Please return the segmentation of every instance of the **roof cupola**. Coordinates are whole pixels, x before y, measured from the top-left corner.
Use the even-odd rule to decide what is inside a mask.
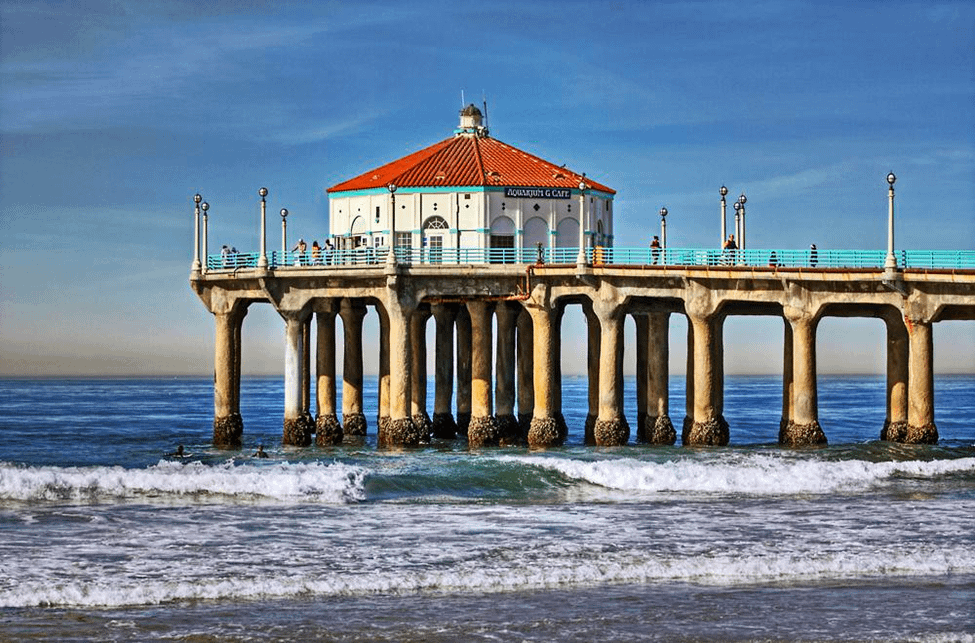
[[[488,129],[483,125],[483,116],[481,111],[472,103],[460,110],[460,120],[459,127],[454,133],[460,135],[467,135],[488,136]]]

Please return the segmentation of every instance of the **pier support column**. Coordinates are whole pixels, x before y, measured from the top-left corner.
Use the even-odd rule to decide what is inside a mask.
[[[495,418],[500,444],[505,447],[520,444],[520,433],[517,419],[514,414],[515,396],[516,336],[516,322],[521,305],[507,302],[497,303],[495,312],[497,327],[495,378]]]
[[[493,413],[492,376],[492,318],[493,306],[488,302],[481,300],[472,300],[466,304],[471,319],[472,335],[471,416],[468,432],[468,438],[470,446],[478,447],[498,444],[500,435]]]
[[[308,383],[302,381],[304,348],[303,343],[307,319],[307,315],[301,311],[292,311],[286,312],[278,311],[285,318],[285,327],[284,412],[282,445],[291,446],[307,446],[311,444],[313,427],[304,416],[302,406],[302,388],[308,388]]]
[[[898,310],[895,314],[884,315],[887,333],[887,359],[886,370],[887,380],[886,401],[887,411],[884,425],[879,439],[894,442],[905,442],[908,430],[908,402],[910,343],[906,325]]]
[[[239,410],[240,332],[242,323],[247,311],[246,305],[233,304],[228,311],[215,313],[214,397],[213,443],[217,448],[239,449],[242,443],[243,423]]]
[[[621,306],[594,302],[594,311],[599,318],[600,328],[599,409],[594,429],[595,445],[600,446],[622,446],[628,442],[630,429],[623,412],[623,325],[625,314]]]
[[[433,304],[431,309],[436,325],[435,366],[435,389],[434,412],[432,420],[432,433],[435,438],[452,439],[456,438],[457,426],[451,411],[451,403],[453,392],[454,362],[454,326],[457,310],[452,306],[444,304]]]
[[[426,407],[427,397],[427,362],[426,339],[426,324],[431,315],[428,305],[423,305],[415,310],[412,314],[410,324],[412,359],[411,380],[411,414],[414,425],[414,429],[420,433],[422,441],[428,441],[432,428],[432,423]]]
[[[336,396],[335,343],[335,319],[338,307],[335,301],[330,299],[318,304],[316,311],[317,333],[316,362],[316,443],[319,447],[341,444],[343,437],[342,427],[337,417]]]
[[[378,406],[377,417],[377,432],[385,432],[388,428],[390,420],[390,366],[389,343],[389,315],[381,305],[377,305],[376,309],[380,324],[380,346],[378,359],[379,363],[379,369],[377,385]]]
[[[367,423],[363,411],[363,364],[362,341],[362,321],[368,310],[364,305],[354,300],[346,298],[342,300],[339,313],[343,321],[344,333],[343,386],[342,402],[344,434],[350,436],[365,436],[367,432]]]
[[[414,446],[419,445],[423,436],[413,423],[411,409],[412,394],[411,390],[412,378],[411,374],[412,356],[412,348],[410,340],[410,322],[413,312],[412,302],[403,302],[396,291],[389,291],[387,311],[389,319],[389,391],[390,419],[387,427],[380,432],[377,441],[379,446]]]
[[[517,320],[517,388],[518,416],[520,439],[526,442],[534,408],[534,370],[533,329],[531,316],[527,309],[521,308]]]
[[[793,379],[792,416],[784,433],[780,435],[780,444],[791,446],[810,446],[827,444],[827,439],[818,421],[818,402],[816,356],[816,333],[819,317],[800,310],[787,307],[784,313],[792,328]]]
[[[534,371],[533,375],[534,393],[534,410],[528,434],[528,444],[532,447],[550,447],[562,444],[564,439],[560,436],[553,409],[554,401],[554,389],[559,385],[555,379],[555,352],[552,347],[555,340],[555,311],[547,307],[533,307],[528,309],[532,319],[533,333]]]
[[[939,438],[934,416],[933,344],[932,322],[928,320],[908,320],[907,329],[910,343],[909,372],[908,426],[903,442],[911,444],[936,444]]]
[[[583,304],[583,309],[587,326],[587,360],[588,408],[584,431],[584,443],[589,446],[596,445],[594,431],[599,411],[599,377],[601,328],[598,316],[593,312],[592,303]],[[557,383],[561,387],[561,380]]]
[[[303,324],[302,333],[301,378],[301,415],[303,423],[305,424],[309,433],[314,434],[316,427],[315,420],[310,411],[311,405],[311,331],[312,317],[310,314]]]
[[[563,443],[567,437],[568,430],[562,409],[562,362],[561,358],[562,352],[561,329],[565,311],[565,305],[556,308],[554,318],[554,332],[552,336],[552,350],[554,354],[554,361],[555,385],[552,391],[552,411],[560,438]]]
[[[685,378],[685,414],[682,425],[682,444],[687,445],[689,439],[694,420],[694,410],[695,406],[694,393],[695,371],[694,372],[695,354],[694,330],[689,318],[687,320],[686,343]]]
[[[693,421],[683,438],[684,445],[704,446],[723,446],[729,443],[729,431],[728,424],[723,416],[722,367],[717,362],[724,359],[720,349],[721,345],[720,338],[722,317],[716,314],[702,315],[688,311],[688,323],[693,335]]]
[[[792,326],[788,319],[783,318],[784,333],[783,340],[782,413],[779,430],[779,444],[787,444],[787,432],[790,421],[794,416],[793,398],[794,394],[794,385],[793,366],[794,362],[793,347],[793,337]]]
[[[456,348],[457,352],[456,381],[456,421],[458,434],[467,437],[471,417],[472,399],[471,385],[472,379],[472,331],[470,315],[466,306],[462,305],[458,310],[456,318]]]
[[[646,427],[648,400],[649,366],[648,362],[649,356],[649,320],[645,314],[632,315],[635,327],[636,365],[635,381],[636,385],[637,418],[636,441],[640,443],[646,442]]]
[[[673,445],[676,441],[676,432],[669,415],[669,312],[650,313],[647,319],[648,356],[647,361],[648,378],[647,387],[647,414],[644,430],[645,441],[650,444],[659,445]]]

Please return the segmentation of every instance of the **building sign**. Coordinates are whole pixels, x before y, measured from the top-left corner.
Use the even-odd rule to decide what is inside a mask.
[[[506,198],[537,198],[560,199],[569,199],[572,191],[568,188],[519,187],[505,187],[504,194]]]

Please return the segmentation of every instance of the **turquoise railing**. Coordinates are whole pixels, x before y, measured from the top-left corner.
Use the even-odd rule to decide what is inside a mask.
[[[735,250],[680,248],[653,249],[600,247],[587,249],[587,263],[594,265],[628,265],[807,268],[822,269],[877,269],[885,267],[886,250],[831,250],[757,249]],[[396,253],[398,263],[413,265],[524,264],[542,263],[549,264],[576,264],[579,248],[551,248],[542,250],[532,249],[426,248],[397,248]],[[337,267],[373,266],[386,262],[387,248],[381,247],[299,253],[274,251],[267,254],[270,268]],[[975,270],[975,250],[948,251],[902,250],[894,252],[899,268]],[[260,253],[231,253],[226,255],[209,255],[206,259],[207,270],[232,270],[257,268]]]

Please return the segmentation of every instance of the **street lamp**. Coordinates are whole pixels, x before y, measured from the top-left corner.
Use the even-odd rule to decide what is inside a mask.
[[[733,207],[735,211],[735,229],[736,245],[739,249],[741,247],[740,243],[741,239],[740,237],[741,217],[742,204],[737,200],[733,203]]]
[[[579,252],[577,258],[577,265],[582,266],[586,265],[585,236],[585,194],[588,186],[585,180],[585,173],[583,173],[579,184],[580,198],[579,227]]]
[[[889,206],[888,229],[888,244],[887,253],[884,266],[885,270],[892,271],[897,270],[897,262],[894,253],[894,184],[897,178],[892,171],[886,176],[889,187]]]
[[[282,265],[288,265],[287,256],[286,227],[286,219],[289,213],[286,208],[282,208],[280,211],[282,222]]]
[[[391,203],[390,208],[390,246],[387,255],[387,265],[396,265],[395,248],[396,241],[395,224],[395,194],[397,187],[394,183],[390,182],[387,186],[390,196]]]
[[[721,237],[719,243],[719,248],[723,247],[724,242],[727,238],[726,223],[726,196],[728,193],[727,187],[723,185],[719,190],[721,197]]]
[[[194,258],[192,266],[192,271],[197,272],[201,272],[200,249],[200,204],[202,200],[202,197],[198,192],[193,198],[195,205],[194,247]]]
[[[666,227],[666,216],[668,215],[668,211],[666,207],[662,207],[659,212],[661,219],[661,243],[664,259],[661,263],[666,264],[666,250],[667,246]]]
[[[208,256],[208,213],[209,206],[207,202],[202,202],[199,207],[202,212],[203,221],[202,236],[202,256],[203,262],[202,271],[204,275],[207,272]]]
[[[740,249],[744,250],[746,247],[746,230],[745,207],[745,203],[748,201],[743,191],[737,200],[741,205],[740,211],[741,219],[741,227],[739,233],[739,240],[738,245]]]
[[[260,255],[257,266],[266,269],[268,266],[268,262],[266,250],[266,199],[268,192],[266,187],[259,188],[259,195],[261,198],[261,214],[260,237]]]

